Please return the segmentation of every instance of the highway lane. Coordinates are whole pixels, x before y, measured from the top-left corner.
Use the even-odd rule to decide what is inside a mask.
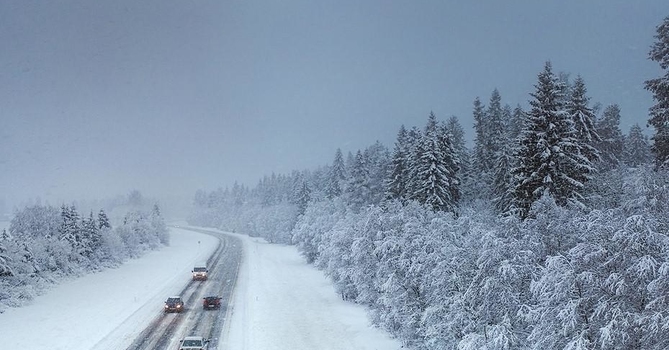
[[[185,310],[180,313],[174,313],[166,314],[158,312],[157,316],[153,319],[127,349],[131,350],[156,349],[178,349],[178,341],[185,336],[198,335],[211,339],[210,348],[217,348],[219,341],[218,336],[225,325],[227,314],[227,306],[229,305],[236,281],[242,257],[242,241],[236,237],[208,230],[179,227],[183,229],[190,230],[214,236],[220,239],[219,245],[207,262],[209,272],[207,281],[198,281],[188,280],[180,294],[185,304]],[[221,297],[221,310],[202,310],[202,298],[214,295]]]

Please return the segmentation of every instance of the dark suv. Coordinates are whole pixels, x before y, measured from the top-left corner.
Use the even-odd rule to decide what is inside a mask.
[[[203,309],[207,310],[210,309],[220,309],[220,303],[221,297],[215,296],[208,296],[203,298]]]
[[[184,308],[184,304],[180,296],[172,296],[174,297],[170,297],[165,301],[164,312],[168,313],[169,312],[182,312]]]

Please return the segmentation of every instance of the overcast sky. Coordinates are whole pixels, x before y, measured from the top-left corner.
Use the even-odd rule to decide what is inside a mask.
[[[0,8],[0,209],[37,197],[52,204],[124,194],[135,188],[147,195],[192,194],[195,190],[231,186],[235,180],[253,186],[262,175],[315,167],[332,161],[336,148],[354,152],[379,140],[391,148],[400,125],[423,127],[431,110],[442,120],[458,115],[470,141],[473,136],[471,110],[473,99],[479,95],[486,104],[492,90],[498,88],[505,103],[526,105],[544,61],[552,60],[554,70],[583,75],[593,102],[620,104],[625,134],[634,122],[645,126],[652,95],[643,89],[643,81],[660,75],[659,65],[646,59],[657,26],[669,13],[667,0],[469,1],[325,1],[125,0],[103,1],[73,0],[2,0]]]

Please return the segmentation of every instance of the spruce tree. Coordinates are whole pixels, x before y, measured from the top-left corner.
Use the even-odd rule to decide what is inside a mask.
[[[81,224],[81,236],[80,249],[79,253],[84,256],[90,258],[93,254],[102,244],[102,238],[97,224],[92,211],[91,211],[88,218],[83,218]]]
[[[8,241],[8,235],[5,228],[3,231],[2,236],[0,236],[0,277],[5,276],[11,276],[14,274],[11,266],[12,258],[8,255],[6,247],[5,248],[4,243]]]
[[[652,137],[653,142],[652,151],[655,157],[655,164],[657,168],[669,168],[669,17],[668,15],[657,28],[656,40],[649,53],[649,58],[659,64],[665,75],[658,78],[647,80],[645,83],[645,88],[652,92],[654,100],[656,101],[655,105],[650,108],[650,115],[649,124],[655,128],[655,133]]]
[[[369,191],[369,196],[367,204],[378,205],[382,202],[385,197],[385,182],[390,164],[390,156],[387,148],[377,140],[374,144],[366,148],[363,153],[364,163],[367,168],[367,183]]]
[[[453,147],[459,159],[462,161],[467,154],[465,135],[464,129],[456,116],[451,116],[446,123],[446,131],[450,134]]]
[[[109,219],[107,215],[103,209],[99,209],[101,210],[98,213],[98,228],[101,229],[105,228],[110,229],[111,229],[111,225],[109,221]]]
[[[620,128],[620,109],[616,103],[605,108],[602,117],[597,122],[597,132],[600,136],[600,140],[597,144],[597,148],[600,154],[600,161],[598,164],[599,168],[605,171],[619,166],[622,160],[624,143],[624,137]]]
[[[520,105],[517,105],[513,110],[510,121],[507,127],[508,140],[515,142],[520,135],[525,123],[526,114]]]
[[[486,170],[485,158],[486,144],[486,136],[485,132],[486,128],[485,121],[485,109],[479,98],[477,96],[474,102],[474,107],[473,112],[475,136],[474,143],[474,155],[473,166],[478,171],[482,171]]]
[[[584,82],[580,74],[574,82],[571,92],[570,97],[567,101],[566,109],[568,114],[572,119],[576,133],[575,136],[579,143],[581,148],[581,152],[591,163],[599,160],[599,152],[594,146],[600,139],[595,127],[595,122],[596,118],[592,109],[588,106],[589,102],[587,95],[587,90]]]
[[[552,71],[551,63],[547,62],[543,71],[539,74],[535,92],[530,95],[534,98],[530,101],[531,109],[527,117],[527,122],[520,136],[519,147],[515,154],[516,164],[512,171],[515,180],[513,206],[521,217],[526,217],[532,204],[546,193],[551,195],[559,205],[565,205],[570,202],[581,203],[584,184],[593,170],[586,158],[581,155],[576,138],[572,120],[564,111],[562,94],[563,88]]]
[[[408,134],[403,124],[399,130],[393,151],[388,175],[385,182],[386,194],[386,198],[391,200],[396,199],[403,201],[407,198],[407,192],[409,176],[409,171],[407,161],[409,151],[408,138]]]
[[[453,137],[449,130],[448,125],[438,126],[438,135],[439,145],[443,156],[442,161],[446,170],[446,180],[445,185],[447,192],[446,202],[447,204],[442,210],[453,212],[455,213],[459,202],[461,198],[460,188],[462,183],[461,170],[461,160],[456,147],[453,142]]]
[[[415,175],[417,187],[413,193],[411,198],[437,211],[455,211],[456,206],[459,199],[459,182],[457,178],[457,172],[460,166],[445,128],[439,126],[435,115],[431,112],[420,143],[418,147],[420,156],[416,161]]]
[[[304,214],[311,199],[311,191],[306,180],[302,178],[302,183],[297,194],[298,199],[297,202],[298,211],[298,215],[302,215]]]
[[[369,176],[367,166],[365,160],[361,151],[357,151],[350,171],[349,182],[347,186],[347,196],[348,202],[356,213],[358,211],[364,206],[370,202],[369,181]]]
[[[326,191],[326,195],[330,200],[341,195],[343,191],[342,186],[346,178],[345,170],[345,165],[341,149],[338,148],[335,153],[335,157],[329,171],[328,175]]]
[[[499,213],[509,213],[513,203],[513,184],[514,186],[512,170],[516,165],[514,156],[515,148],[515,143],[508,142],[498,154],[493,181],[493,191],[494,195],[493,199],[493,203]]]
[[[626,164],[631,167],[636,167],[651,162],[652,156],[648,139],[644,134],[642,129],[637,123],[631,127],[628,135],[625,139],[624,150],[624,159]]]
[[[73,248],[77,249],[81,239],[79,229],[79,216],[74,205],[70,206],[63,204],[61,207],[61,217],[62,221],[59,230],[59,238],[66,241],[70,243]]]
[[[418,161],[420,157],[420,151],[419,146],[423,137],[421,131],[414,125],[407,133],[407,157],[405,161],[408,170],[408,179],[406,185],[406,193],[407,199],[413,199],[413,194],[418,190],[419,184],[418,178],[416,172]]]
[[[482,161],[484,165],[483,171],[489,174],[493,173],[495,168],[497,155],[504,146],[505,140],[505,129],[504,110],[501,103],[501,96],[498,90],[494,89],[491,95],[488,107],[485,113],[484,132],[484,158]]]

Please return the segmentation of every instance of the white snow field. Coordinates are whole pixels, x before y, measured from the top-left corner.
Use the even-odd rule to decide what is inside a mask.
[[[321,272],[306,263],[293,246],[269,244],[261,240],[241,236],[244,242],[244,260],[241,267],[232,306],[232,316],[229,328],[223,331],[218,349],[231,350],[277,350],[282,349],[309,350],[381,350],[400,349],[401,345],[398,341],[391,339],[386,332],[371,326],[364,308],[359,305],[343,301],[335,291],[331,283]]]
[[[128,261],[121,267],[63,282],[37,298],[29,306],[8,309],[0,315],[0,337],[3,349],[15,348],[36,350],[79,349],[125,349],[162,309],[164,299],[178,291],[187,283],[193,265],[206,259],[216,247],[217,239],[210,236],[177,228],[171,228],[171,245],[135,260]],[[231,318],[226,329],[221,330],[219,349],[289,349],[294,350],[307,349],[388,350],[402,347],[385,332],[370,326],[364,308],[341,300],[330,283],[321,272],[306,264],[294,247],[268,244],[263,241],[239,235],[244,243],[244,257],[232,305],[228,306]]]

